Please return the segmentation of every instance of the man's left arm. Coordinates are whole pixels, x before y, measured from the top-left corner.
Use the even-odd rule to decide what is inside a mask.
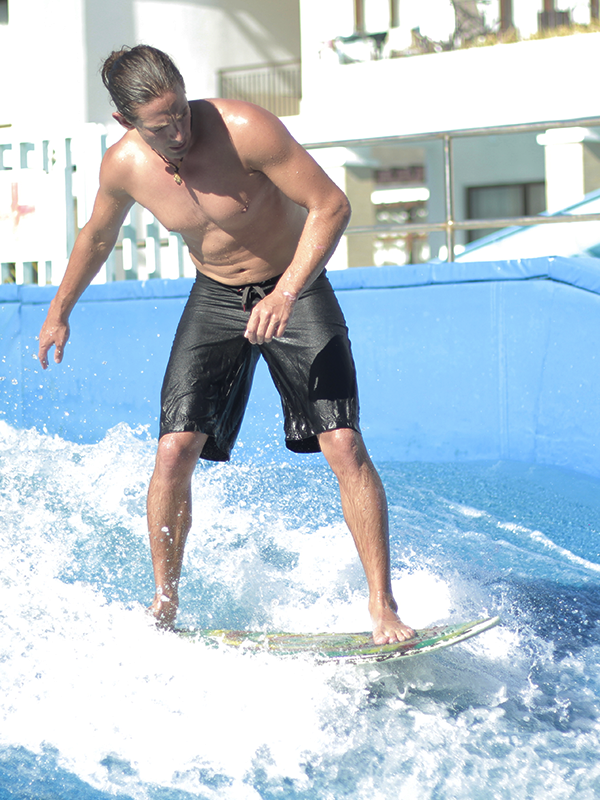
[[[290,199],[308,212],[302,233],[293,259],[282,275],[275,289],[255,307],[249,321],[245,335],[253,343],[269,341],[274,337],[282,336],[298,296],[322,271],[335,249],[350,219],[350,205],[344,193],[290,134],[278,118],[258,107],[252,106],[248,108],[248,118],[244,125],[245,131],[233,136],[238,152],[247,166],[262,172]]]

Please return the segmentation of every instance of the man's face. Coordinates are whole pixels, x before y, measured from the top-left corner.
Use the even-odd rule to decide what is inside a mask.
[[[183,88],[179,87],[176,91],[171,91],[162,96],[148,103],[138,107],[136,120],[134,126],[143,140],[154,149],[170,160],[182,159],[188,152],[192,142],[191,133],[191,117],[190,108]]]

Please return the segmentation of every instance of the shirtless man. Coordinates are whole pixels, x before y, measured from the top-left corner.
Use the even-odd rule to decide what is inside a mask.
[[[323,270],[350,218],[348,199],[273,115],[251,104],[230,100],[187,101],[183,79],[170,58],[155,48],[140,46],[112,53],[103,66],[102,77],[117,109],[113,116],[127,131],[106,153],[101,166],[100,186],[90,220],[77,237],[64,278],[52,302],[40,333],[39,360],[46,370],[50,347],[55,346],[54,362],[61,363],[69,334],[69,313],[110,254],[126,215],[136,201],[153,213],[168,230],[181,233],[197,271],[197,279],[179,326],[163,386],[161,424],[155,467],[148,493],[148,522],[156,591],[150,610],[161,627],[174,625],[185,542],[191,526],[191,480],[198,457],[226,461],[240,426],[257,357],[265,356],[284,405],[286,445],[297,452],[322,451],[338,480],[344,516],[352,534],[366,574],[374,641],[381,644],[408,639],[415,633],[399,619],[391,587],[386,496],[359,432],[355,374],[345,323]]]

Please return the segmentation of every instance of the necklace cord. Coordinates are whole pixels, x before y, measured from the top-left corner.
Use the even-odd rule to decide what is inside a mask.
[[[174,172],[173,177],[176,184],[181,185],[183,180],[179,173],[183,160],[183,156],[180,160],[179,164],[177,165],[172,162],[159,152],[152,148],[157,155],[169,166],[173,169]]]

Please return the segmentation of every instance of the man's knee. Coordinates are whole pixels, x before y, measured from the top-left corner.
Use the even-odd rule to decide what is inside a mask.
[[[193,472],[207,438],[205,434],[193,432],[177,432],[163,435],[159,441],[156,459],[156,469],[165,475]]]
[[[351,428],[344,428],[325,432],[318,437],[320,446],[323,454],[332,468],[336,472],[341,469],[359,467],[366,463],[370,464],[370,460],[365,447],[361,434]]]

